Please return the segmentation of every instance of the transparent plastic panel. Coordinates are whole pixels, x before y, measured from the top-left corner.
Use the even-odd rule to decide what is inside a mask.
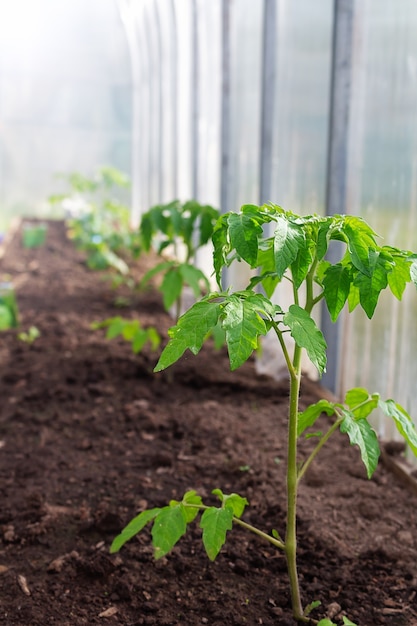
[[[225,210],[238,210],[242,204],[259,202],[259,158],[261,102],[262,20],[263,3],[250,0],[236,0],[230,3],[230,43],[231,57],[230,61],[231,77],[230,93],[231,103],[230,135],[231,139],[231,187],[229,195],[230,207],[221,207]]]
[[[309,0],[281,0],[278,4],[277,18],[276,75],[276,86],[274,99],[275,111],[275,127],[273,149],[272,195],[271,200],[289,210],[304,214],[324,212],[330,82],[333,4],[332,0],[322,0],[316,3]]]
[[[185,2],[181,0],[175,0],[175,6],[177,30],[178,52],[178,145],[177,153],[178,171],[178,197],[182,200],[188,200],[192,194],[192,163],[191,140],[191,88],[192,26],[191,2]]]
[[[125,35],[115,0],[92,0],[86,3],[81,0],[63,0],[59,2],[17,0],[17,2],[0,2],[0,219],[2,228],[10,218],[19,214],[43,214],[49,210],[46,200],[49,195],[61,189],[54,176],[58,172],[68,173],[77,170],[89,176],[101,165],[108,164],[130,172],[131,92],[129,58]]]
[[[198,199],[203,203],[211,204],[217,208],[220,203],[220,114],[221,92],[221,0],[212,0],[208,3],[204,0],[198,0],[197,5],[199,53],[198,79],[199,87],[198,95],[199,109],[199,120],[198,124],[199,144],[198,191]]]
[[[325,214],[325,201],[331,68],[333,0],[323,0],[319,2],[282,0],[277,3],[276,28],[274,111],[274,126],[272,160],[271,201],[287,210],[302,214]],[[271,336],[263,344],[263,353],[258,364],[259,371],[278,377],[287,376],[286,364],[280,353],[276,350],[275,337]],[[277,288],[274,299],[286,311],[293,301],[292,287],[288,281],[283,281]],[[317,378],[317,371],[305,356],[302,369],[312,378]],[[313,317],[319,324],[320,310],[315,309]],[[292,346],[290,338],[287,343]]]
[[[161,142],[160,167],[162,179],[161,186],[161,196],[160,201],[166,203],[176,199],[176,170],[175,166],[177,146],[174,144],[177,140],[175,131],[176,117],[176,108],[174,104],[177,97],[176,70],[177,61],[176,56],[176,23],[172,0],[158,0],[155,4],[159,22],[161,55],[160,69],[161,73],[160,85],[161,91]]]
[[[350,128],[349,205],[351,212],[363,216],[381,236],[383,243],[417,251],[417,4],[412,0],[357,0],[355,7],[355,37]],[[413,286],[409,285],[401,303],[397,301],[390,294],[382,295],[376,314],[371,323],[359,310],[346,322],[345,345],[351,355],[344,368],[341,391],[356,385],[366,386],[398,401],[417,419],[417,400],[415,390],[417,375],[417,295]],[[378,425],[382,438],[389,439],[395,436],[390,423],[381,420]]]

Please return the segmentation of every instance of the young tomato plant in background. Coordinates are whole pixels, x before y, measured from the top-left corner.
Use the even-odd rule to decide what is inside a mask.
[[[130,226],[130,210],[118,198],[130,184],[129,179],[120,171],[111,167],[101,167],[92,179],[75,172],[63,177],[70,186],[70,193],[51,196],[48,200],[53,204],[60,203],[69,218],[69,227],[68,234],[78,248],[86,252],[87,256],[87,266],[94,270],[103,270],[111,267],[124,276],[130,271],[126,262],[131,257],[136,258],[140,252],[139,235]]]
[[[175,316],[178,320],[182,306],[182,297],[184,286],[188,285],[192,290],[195,298],[200,298],[204,293],[210,290],[209,280],[203,272],[195,266],[196,254],[199,249],[210,241],[213,233],[214,226],[219,216],[219,211],[208,205],[202,205],[196,201],[192,200],[183,204],[176,200],[168,204],[155,206],[142,216],[140,227],[141,242],[144,250],[148,251],[152,248],[161,256],[164,252],[166,257],[146,274],[142,281],[142,285],[146,285],[154,276],[161,274],[163,278],[159,288],[162,293],[164,306],[168,312],[175,304]]]
[[[213,233],[215,272],[220,289],[222,270],[234,260],[246,262],[256,273],[245,290],[234,292],[230,290],[208,294],[182,315],[169,333],[170,338],[154,370],[163,370],[178,360],[187,349],[196,355],[213,328],[220,323],[225,332],[231,369],[240,367],[258,347],[259,338],[271,330],[276,334],[277,346],[282,351],[288,368],[290,389],[288,420],[286,481],[286,527],[280,532],[274,529],[270,534],[243,521],[242,515],[247,504],[246,498],[234,493],[227,495],[217,488],[213,492],[221,502],[218,507],[205,504],[197,493],[189,490],[180,501],[172,501],[165,507],[142,511],[114,540],[110,551],[117,551],[149,522],[153,522],[152,537],[156,559],[166,555],[186,531],[188,525],[201,513],[202,540],[209,558],[215,559],[234,524],[242,526],[269,542],[286,555],[294,620],[310,622],[309,612],[318,605],[314,602],[306,607],[302,602],[297,569],[297,543],[296,520],[298,487],[306,472],[322,447],[338,428],[349,437],[350,444],[358,446],[369,479],[376,469],[380,452],[377,436],[367,419],[376,407],[393,420],[398,430],[417,456],[417,433],[410,416],[403,407],[391,399],[383,401],[378,394],[359,388],[348,391],[343,402],[320,401],[299,412],[302,354],[304,350],[321,375],[326,369],[326,341],[311,314],[318,303],[324,303],[335,322],[346,304],[350,312],[361,305],[369,319],[373,316],[381,290],[387,288],[400,300],[408,281],[417,284],[417,255],[392,247],[378,245],[376,235],[369,225],[359,217],[339,215],[328,217],[311,216],[301,217],[274,205],[244,205],[239,213],[228,213],[219,218]],[[318,435],[315,447],[307,458],[299,459],[298,441],[323,413],[331,417],[328,431]],[[271,300],[276,287],[284,279],[290,281],[294,302],[285,310]],[[344,243],[344,254],[339,262],[331,264],[326,260],[326,254],[333,241]],[[288,332],[296,343],[291,351],[284,339]],[[322,626],[333,624],[327,618],[317,622]],[[353,624],[345,617],[344,624]]]

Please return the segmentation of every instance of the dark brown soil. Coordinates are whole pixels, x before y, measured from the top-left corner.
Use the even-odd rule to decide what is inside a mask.
[[[143,508],[163,505],[192,488],[214,503],[211,491],[217,487],[246,496],[251,503],[243,518],[268,532],[283,527],[287,386],[256,375],[253,362],[231,374],[225,354],[206,346],[198,357],[188,356],[166,373],[152,374],[157,355],[147,350],[136,357],[126,342],[105,340],[104,331],[91,331],[91,322],[116,315],[137,316],[144,325],[156,325],[165,338],[170,322],[155,292],[140,294],[122,311],[114,305],[115,293],[97,274],[86,270],[81,257],[66,239],[63,223],[50,223],[46,246],[35,250],[22,250],[19,235],[12,241],[0,270],[16,281],[23,330],[36,324],[42,336],[31,346],[19,341],[14,330],[0,334],[0,623],[10,626],[148,625],[292,625],[284,557],[268,544],[236,528],[216,561],[210,563],[203,550],[197,523],[167,558],[154,562],[148,530],[127,544],[118,555],[109,555],[110,541],[132,517]],[[357,451],[339,434],[332,440],[304,479],[299,500],[299,563],[303,600],[321,600],[315,617],[347,615],[361,626],[417,626],[416,498],[381,464],[372,481],[367,481]],[[302,405],[317,400],[320,388],[305,378]],[[312,440],[301,444],[306,451]]]

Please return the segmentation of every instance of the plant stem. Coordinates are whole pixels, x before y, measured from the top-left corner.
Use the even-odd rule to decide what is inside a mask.
[[[301,620],[305,621],[301,601],[297,569],[297,547],[296,524],[297,496],[298,481],[297,476],[297,430],[298,408],[301,374],[301,358],[302,350],[297,344],[294,349],[293,366],[293,370],[290,374],[290,395],[288,437],[287,482],[287,522],[285,542],[285,549],[291,594],[293,615],[295,619]]]

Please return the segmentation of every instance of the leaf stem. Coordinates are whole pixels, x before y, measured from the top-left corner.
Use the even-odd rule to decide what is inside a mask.
[[[283,333],[289,331],[281,331],[277,323],[272,320],[271,323],[275,331],[279,341],[286,363],[291,379],[296,377],[296,373],[287,348],[284,338]]]
[[[339,418],[321,438],[319,442],[305,462],[301,468],[298,473],[298,477],[297,482],[299,483],[314,459],[323,446],[337,429],[343,421],[343,418]]]
[[[252,532],[275,546],[280,549],[285,550],[285,544],[278,539],[272,536],[245,522],[239,518],[233,517],[233,522]]]
[[[259,529],[235,516],[233,516],[232,521],[253,533],[264,539],[275,546],[280,549],[285,550],[285,544],[278,539],[264,532]],[[194,504],[186,502],[182,502],[184,507],[202,510],[206,510],[212,508],[210,506],[202,504]]]

